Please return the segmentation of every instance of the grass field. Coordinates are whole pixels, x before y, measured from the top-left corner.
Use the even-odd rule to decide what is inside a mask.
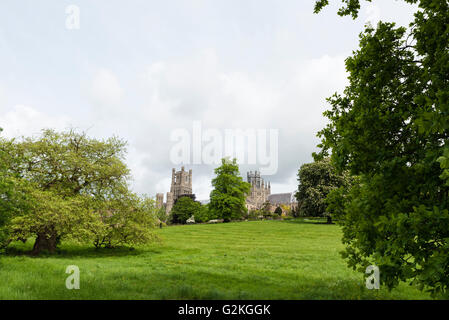
[[[428,295],[420,292],[415,288],[404,284],[391,292],[384,289],[376,290],[366,290],[363,276],[347,268],[339,253],[343,247],[340,241],[341,233],[338,226],[313,223],[309,221],[292,220],[288,221],[263,221],[208,225],[171,226],[156,230],[162,242],[130,250],[126,248],[96,250],[90,247],[63,243],[59,254],[54,256],[30,257],[24,251],[31,249],[31,244],[17,244],[0,259],[0,299],[429,299]],[[77,265],[80,269],[81,289],[68,291],[65,286],[67,265]]]

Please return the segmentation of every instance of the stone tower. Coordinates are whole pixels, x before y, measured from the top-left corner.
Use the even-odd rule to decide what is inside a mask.
[[[166,213],[169,214],[174,204],[173,195],[171,192],[167,192],[167,196],[166,209]]]
[[[163,207],[164,203],[163,204],[164,194],[162,193],[157,193],[156,196],[156,206],[158,209]]]
[[[268,201],[268,197],[271,193],[271,186],[270,182],[265,182],[263,178],[260,177],[260,172],[256,171],[254,173],[251,171],[247,173],[247,182],[251,184],[250,192],[246,200],[248,210],[256,209],[260,209],[265,202]]]
[[[172,178],[170,192],[167,193],[166,212],[169,213],[177,199],[183,195],[192,195],[192,170],[186,171],[183,166],[180,171],[176,172],[174,168],[172,170]]]

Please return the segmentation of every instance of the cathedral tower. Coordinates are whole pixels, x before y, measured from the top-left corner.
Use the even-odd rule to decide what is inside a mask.
[[[167,199],[166,210],[167,214],[170,212],[174,204],[178,198],[184,195],[192,195],[192,171],[191,169],[187,172],[183,166],[180,171],[176,172],[175,168],[172,169],[172,178],[170,192],[167,193]]]
[[[265,202],[268,201],[268,197],[271,193],[271,187],[270,182],[266,182],[260,175],[260,172],[256,171],[254,173],[251,171],[247,173],[247,182],[251,184],[251,189],[249,194],[246,200],[248,210],[249,209],[260,209]]]

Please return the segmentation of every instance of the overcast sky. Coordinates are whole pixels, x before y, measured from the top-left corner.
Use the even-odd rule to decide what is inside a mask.
[[[415,8],[400,1],[382,0],[364,3],[358,20],[336,16],[337,2],[317,15],[313,14],[314,0],[176,0],[160,1],[138,0],[119,1],[2,0],[0,4],[0,126],[7,137],[36,135],[43,128],[87,130],[89,135],[104,138],[115,135],[129,141],[127,160],[133,175],[132,187],[135,192],[152,196],[157,192],[169,192],[172,167],[181,168],[170,159],[170,153],[175,143],[170,138],[175,129],[192,130],[194,121],[200,121],[202,129],[214,129],[222,133],[226,129],[278,129],[278,171],[265,179],[271,181],[272,193],[290,192],[297,188],[296,173],[301,164],[311,161],[318,142],[316,134],[326,123],[321,113],[328,108],[325,98],[343,89],[346,83],[344,60],[357,47],[359,34],[367,21],[394,21],[407,26]],[[186,169],[193,169],[193,190],[198,199],[208,199],[215,165],[186,163]],[[65,12],[70,4],[79,8],[79,29],[66,28],[73,11]],[[257,165],[243,164],[240,171],[244,177],[247,170],[258,170]]]

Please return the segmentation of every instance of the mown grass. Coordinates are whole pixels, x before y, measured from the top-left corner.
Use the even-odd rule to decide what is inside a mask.
[[[363,275],[349,270],[339,253],[343,248],[340,240],[341,234],[339,226],[313,223],[313,221],[293,220],[289,221],[261,221],[206,225],[172,226],[156,230],[162,242],[131,250],[127,248],[96,250],[87,246],[63,243],[60,252],[53,256],[30,257],[26,252],[31,249],[31,244],[16,243],[0,260],[0,299],[428,299],[429,295],[420,292],[414,287],[404,284],[389,293],[386,289],[366,290]],[[81,275],[81,289],[68,291],[65,286],[67,265],[78,265]]]

